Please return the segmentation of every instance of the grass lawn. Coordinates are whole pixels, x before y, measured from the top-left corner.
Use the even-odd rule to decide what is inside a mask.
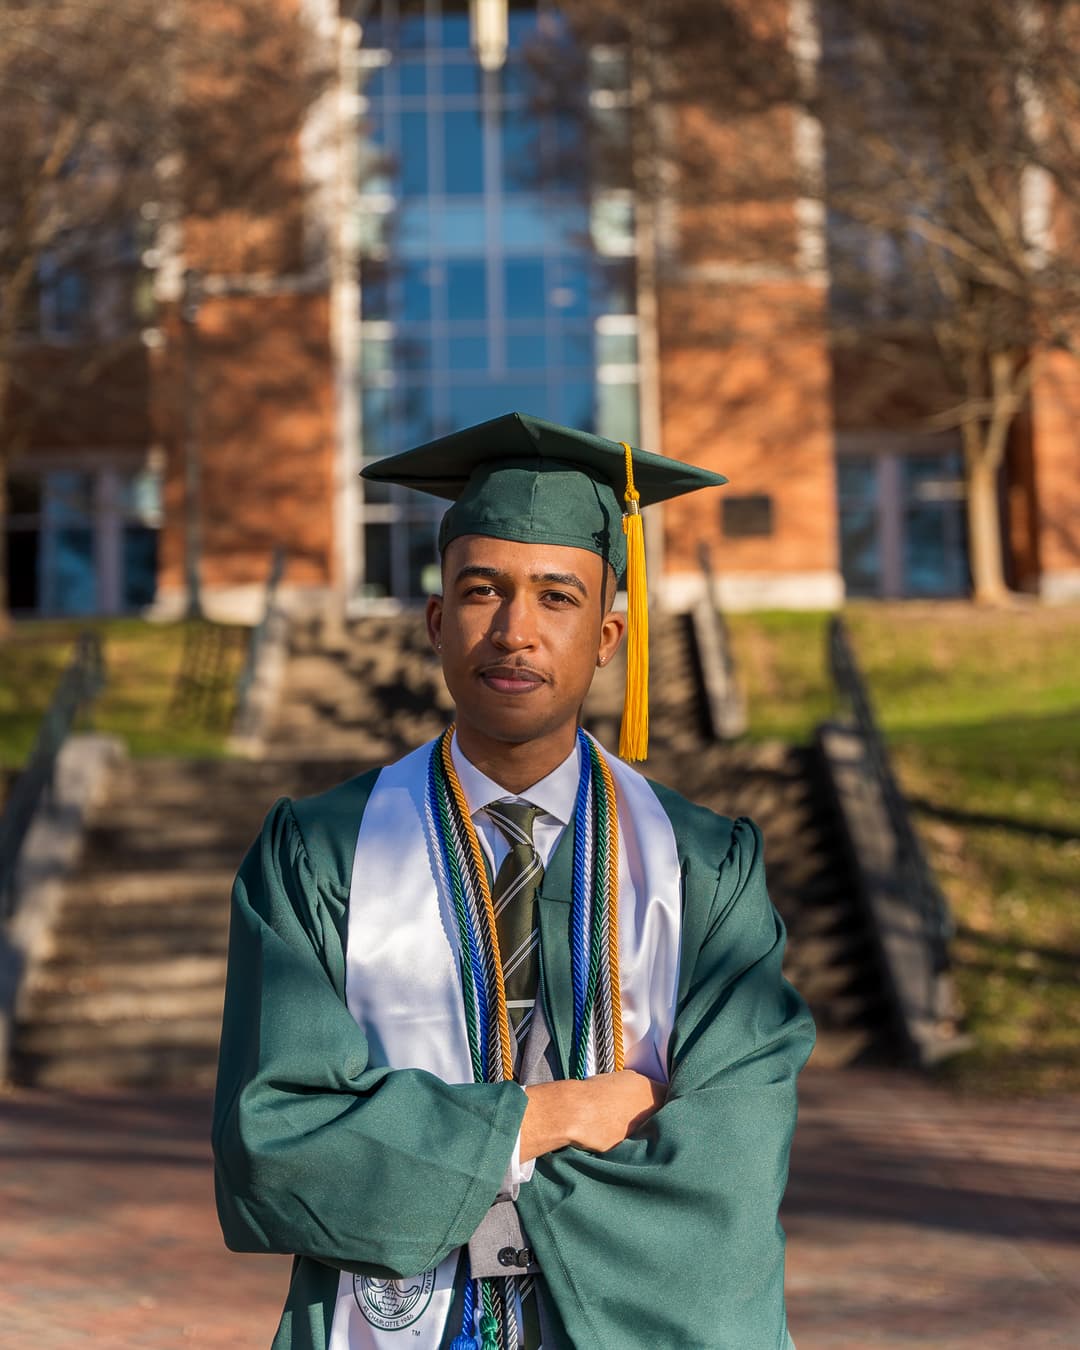
[[[846,614],[852,639],[931,858],[956,916],[955,975],[976,1048],[941,1071],[966,1086],[1003,1091],[1080,1090],[1080,610],[1034,608],[985,612],[966,605],[852,605]],[[753,736],[806,739],[816,721],[833,711],[822,659],[827,615],[735,615],[728,621],[748,693]]]
[[[16,623],[11,636],[0,640],[0,769],[11,770],[22,764],[32,745],[41,716],[72,653],[72,643],[79,632],[92,627],[102,635],[108,681],[86,724],[95,730],[122,736],[133,754],[198,756],[223,754],[231,711],[231,691],[244,657],[246,629],[229,630],[227,658],[224,669],[228,684],[218,717],[172,709],[172,699],[183,650],[187,624],[153,624],[133,619],[98,621],[33,621]]]

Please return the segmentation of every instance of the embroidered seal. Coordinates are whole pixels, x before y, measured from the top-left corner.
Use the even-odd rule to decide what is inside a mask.
[[[354,1297],[361,1312],[368,1322],[379,1329],[392,1331],[404,1329],[420,1319],[430,1303],[435,1283],[435,1270],[405,1279],[383,1279],[367,1276],[353,1275]]]

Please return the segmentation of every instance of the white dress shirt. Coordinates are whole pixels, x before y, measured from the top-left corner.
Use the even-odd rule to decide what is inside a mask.
[[[520,794],[511,793],[483,773],[468,760],[460,748],[455,732],[451,744],[451,757],[469,809],[473,824],[494,876],[510,848],[509,840],[483,809],[488,803],[496,801],[523,801],[541,809],[533,825],[533,843],[545,868],[573,814],[580,778],[580,749],[576,740],[570,754],[552,772]],[[532,1178],[535,1161],[520,1162],[520,1130],[501,1190],[516,1199],[520,1185]]]

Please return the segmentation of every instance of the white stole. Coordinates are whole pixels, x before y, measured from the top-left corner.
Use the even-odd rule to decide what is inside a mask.
[[[352,872],[347,942],[346,995],[349,1010],[368,1038],[371,1067],[422,1068],[450,1083],[472,1083],[459,963],[459,945],[451,898],[440,891],[426,820],[425,802],[430,743],[380,772],[360,822]],[[670,821],[644,777],[602,750],[615,780],[620,838],[619,961],[626,1066],[661,1081],[667,1080],[667,1050],[675,1013],[682,910],[679,858]],[[451,1305],[459,1254],[456,1250],[434,1270],[405,1280],[382,1281],[342,1272],[328,1350],[438,1350]]]

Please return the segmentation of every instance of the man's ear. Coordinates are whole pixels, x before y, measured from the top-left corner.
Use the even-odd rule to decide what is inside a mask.
[[[597,658],[597,665],[602,666],[607,665],[619,647],[625,634],[626,626],[626,615],[620,611],[610,610],[604,617],[601,627],[600,640]]]
[[[425,618],[428,636],[433,649],[437,651],[441,651],[441,629],[443,613],[443,601],[441,596],[429,595],[426,606]]]

